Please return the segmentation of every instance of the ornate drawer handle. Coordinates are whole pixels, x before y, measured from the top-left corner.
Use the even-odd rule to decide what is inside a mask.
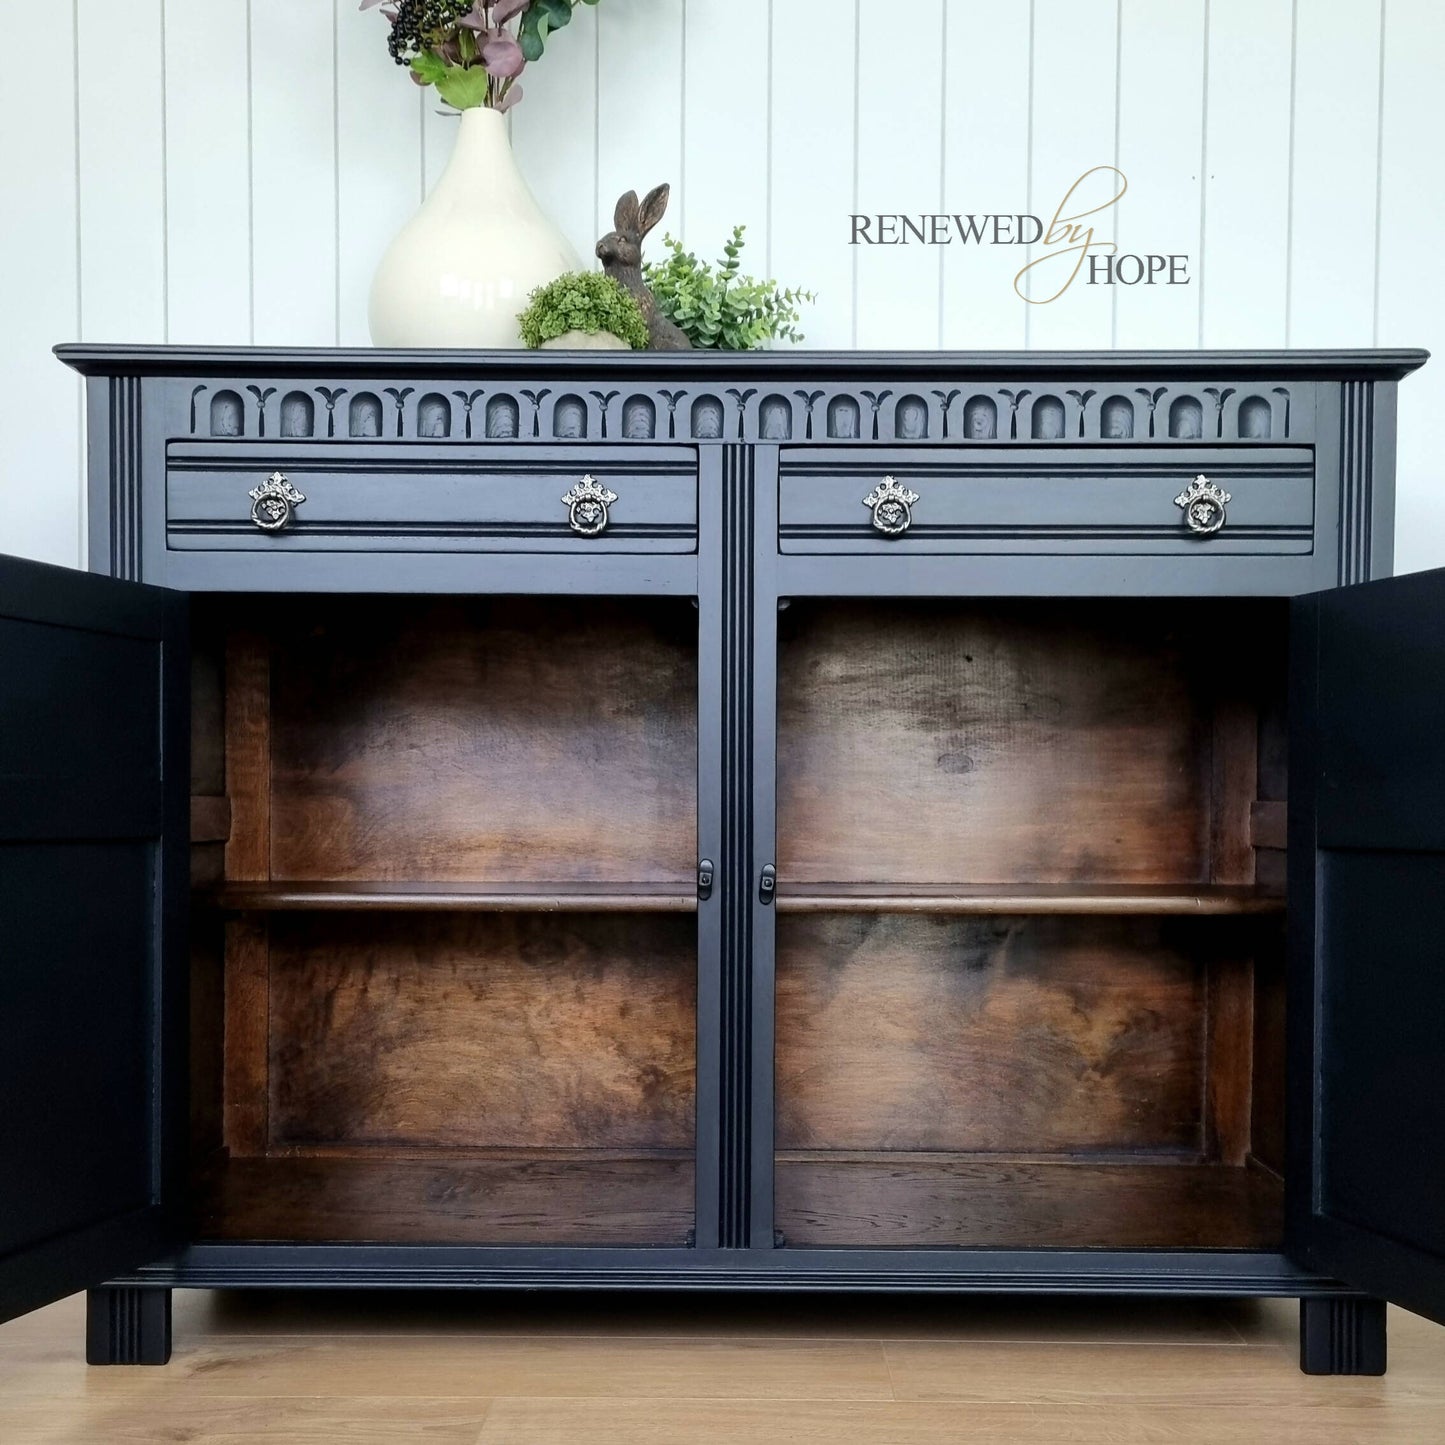
[[[571,530],[585,537],[599,536],[610,523],[609,506],[618,500],[617,494],[606,488],[589,474],[585,476],[560,499],[569,509],[568,519]]]
[[[1183,509],[1185,522],[1190,530],[1196,534],[1206,536],[1219,532],[1227,522],[1226,507],[1233,497],[1202,473],[1195,477],[1187,489],[1174,499],[1175,505]]]
[[[903,486],[893,476],[886,476],[861,502],[872,510],[872,526],[887,537],[899,537],[908,530],[912,521],[912,506],[920,500],[919,494]]]
[[[294,506],[305,502],[306,497],[278,470],[248,494],[252,500],[251,517],[257,527],[266,532],[280,532],[292,522]]]

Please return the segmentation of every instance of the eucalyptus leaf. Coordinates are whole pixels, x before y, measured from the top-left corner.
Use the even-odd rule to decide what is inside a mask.
[[[415,56],[409,64],[414,75],[424,84],[437,84],[445,75],[448,68],[442,59],[430,51],[424,51]]]
[[[545,38],[548,22],[543,12],[534,6],[526,12],[519,30],[518,40],[524,56],[528,62],[535,62],[541,58],[545,49]]]
[[[481,47],[481,57],[487,71],[494,76],[505,79],[513,78],[521,72],[526,63],[525,56],[517,41],[503,31],[488,40]]]
[[[462,110],[486,106],[489,100],[491,77],[483,67],[468,68],[446,67],[443,76],[435,82],[438,93],[445,102],[458,110]]]

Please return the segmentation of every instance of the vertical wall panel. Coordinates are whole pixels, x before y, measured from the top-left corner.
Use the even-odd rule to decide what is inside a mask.
[[[782,282],[818,292],[818,304],[806,308],[802,327],[809,347],[841,349],[853,344],[854,308],[854,250],[848,245],[849,217],[854,210],[855,46],[855,6],[847,0],[832,6],[828,24],[819,25],[812,8],[784,0],[774,4],[770,52],[773,57],[772,110],[770,271]]]
[[[1116,209],[1115,233],[1120,255],[1187,255],[1187,284],[1166,284],[1162,271],[1154,281],[1113,285],[1114,344],[1122,348],[1185,347],[1197,345],[1199,326],[1199,249],[1202,183],[1205,0],[1172,0],[1166,7],[1146,0],[1122,0],[1119,55],[1118,166],[1128,180],[1128,191]]]
[[[123,24],[109,0],[80,0],[78,44],[81,326],[85,340],[158,342],[165,339],[165,251],[166,201],[164,149],[162,0],[136,0],[126,7]]]
[[[0,551],[74,567],[84,554],[81,544],[82,473],[80,455],[81,382],[48,353],[55,343],[78,338],[76,105],[70,8],[67,4],[46,21],[48,43],[65,61],[52,66],[11,64],[0,86],[0,135],[25,138],[0,145],[0,189],[6,222],[0,225],[0,529]]]
[[[1290,77],[1293,0],[1210,0],[1203,239],[1198,272],[1202,306],[1200,344],[1207,347],[1262,347],[1282,344],[1286,331],[1290,155]]]
[[[943,0],[921,0],[908,8],[907,41],[897,41],[881,27],[864,24],[859,37],[862,50],[858,99],[857,212],[868,215],[938,213],[942,206]],[[860,347],[929,348],[939,345],[942,247],[918,244],[910,238],[909,244],[858,246],[856,341]]]
[[[1348,5],[1299,4],[1296,9],[1295,68],[1288,343],[1301,347],[1368,345],[1373,335],[1381,13],[1379,0],[1354,0]]]
[[[367,303],[371,280],[385,247],[417,209],[421,186],[421,134],[417,90],[406,70],[394,64],[386,48],[388,26],[376,12],[359,13],[351,0],[339,0],[336,39],[338,73],[336,185],[338,232],[339,341],[346,346],[368,344]]]
[[[1445,288],[1439,280],[1440,237],[1445,234],[1445,191],[1438,182],[1440,163],[1434,161],[1434,179],[1421,159],[1445,132],[1445,87],[1441,83],[1438,60],[1445,55],[1445,12],[1436,0],[1387,0],[1384,43],[1377,343],[1386,346],[1434,346],[1435,358],[1401,385],[1398,446],[1397,571],[1412,571],[1445,564],[1445,491],[1440,463],[1439,418],[1445,414]]]
[[[262,345],[335,343],[337,330],[337,246],[334,63],[334,5],[311,0],[251,0],[253,257],[255,342]]]
[[[608,0],[598,6],[599,54],[598,137],[599,158],[597,236],[611,228],[617,197],[630,189],[641,195],[665,181],[677,188],[682,171],[683,68],[683,5],[674,0]],[[663,230],[678,227],[678,213],[670,209],[647,255],[657,255]],[[717,124],[727,124],[727,115],[716,117]]]
[[[251,339],[248,31],[245,5],[197,6],[193,0],[164,0],[167,339],[176,343],[247,344]]]
[[[949,212],[1015,215],[1027,209],[1029,110],[1029,5],[946,6],[944,126],[944,209]],[[1008,349],[1024,347],[1026,303],[1017,295],[1012,281],[1026,258],[1023,245],[960,244],[956,240],[943,254],[942,345],[962,349]]]
[[[678,218],[671,223],[688,247],[711,261],[721,254],[723,242],[738,222],[747,227],[744,269],[754,275],[766,275],[769,263],[769,24],[770,0],[687,0],[685,8],[685,153]]]
[[[517,161],[539,203],[572,243],[586,267],[595,267],[594,248],[600,233],[596,228],[598,204],[596,167],[598,7],[579,5],[568,28],[552,38],[541,62],[528,68],[521,78],[525,96],[511,113],[513,146]]]
[[[1065,198],[1076,181],[1094,167],[1114,165],[1119,0],[1033,0],[1032,127],[1029,209],[1048,227],[1057,210],[1075,214],[1104,201],[1114,188],[1108,175],[1090,177],[1065,207]],[[1108,347],[1112,337],[1112,302],[1109,286],[1087,284],[1088,264],[1057,300],[1028,306],[1028,345],[1032,348]],[[1031,247],[1029,260],[1055,252],[1062,256],[1030,272],[1030,295],[1041,300],[1056,293],[1078,257],[1064,245]],[[1080,219],[1078,226],[1094,228],[1097,241],[1113,239],[1119,220],[1112,208]]]
[[[418,89],[418,104],[422,130],[422,160],[423,168],[420,191],[422,197],[434,188],[451,157],[459,125],[458,114],[447,109],[433,87]]]

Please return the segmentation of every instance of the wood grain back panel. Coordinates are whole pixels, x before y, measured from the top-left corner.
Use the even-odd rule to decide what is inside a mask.
[[[195,1212],[198,1237],[203,1239],[405,1243],[514,1246],[683,1245],[694,1218],[694,1170],[690,1158],[398,1158],[384,1157],[232,1159],[204,1174],[198,1182]]]
[[[1197,1154],[1203,1146],[1201,1106],[1205,1067],[1206,967],[1192,942],[1201,926],[1149,919],[951,917],[818,914],[778,919],[776,1075],[779,1149],[831,1150],[1056,1152],[1153,1150]]]
[[[823,1157],[782,1162],[778,1168],[776,1222],[790,1244],[814,1247],[1216,1249],[1279,1248],[1283,1235],[1282,1187],[1265,1173],[1219,1165],[1046,1163],[1006,1161],[840,1161]]]
[[[277,612],[271,630],[270,877],[303,880],[521,880],[676,881],[692,877],[696,866],[696,615],[685,602],[643,603],[604,599],[308,599]]]
[[[338,1146],[377,1151],[416,1146],[458,1149],[686,1149],[694,1138],[696,949],[694,920],[682,915],[277,915],[269,923],[269,1150]]]
[[[1270,946],[1261,950],[1255,970],[1254,1017],[1250,1152],[1251,1160],[1283,1177],[1287,1156],[1286,1124],[1287,1102],[1286,1090],[1287,1078],[1286,1023],[1287,1013],[1285,943],[1282,930]]]
[[[226,789],[231,802],[231,824],[224,855],[225,876],[230,879],[261,880],[271,875],[271,694],[270,645],[265,635],[254,628],[238,628],[228,634],[226,646],[225,745]]]
[[[1194,613],[1167,602],[990,602],[986,604],[868,602],[796,602],[783,616],[779,672],[779,867],[783,879],[800,882],[1201,882],[1210,879],[1211,731],[1204,655],[1215,644]]]

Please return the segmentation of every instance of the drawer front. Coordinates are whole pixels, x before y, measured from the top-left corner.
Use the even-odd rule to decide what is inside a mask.
[[[784,553],[945,554],[1026,552],[1210,555],[1311,553],[1313,546],[1315,480],[1311,448],[1071,449],[969,447],[965,449],[783,449],[780,458],[780,548]],[[1179,499],[1200,474],[1227,496],[1222,526],[1212,532],[1193,531]],[[875,524],[873,500],[882,500],[880,521],[896,529],[888,534]],[[1196,523],[1208,525],[1213,519],[1207,504],[1195,513]]]
[[[697,535],[697,458],[689,448],[448,447],[443,445],[171,443],[167,459],[167,548],[174,551],[341,552],[694,553]],[[305,500],[281,507],[262,490],[276,473]],[[269,531],[252,515],[254,504],[262,521],[282,524]],[[577,507],[563,500],[576,495]]]

